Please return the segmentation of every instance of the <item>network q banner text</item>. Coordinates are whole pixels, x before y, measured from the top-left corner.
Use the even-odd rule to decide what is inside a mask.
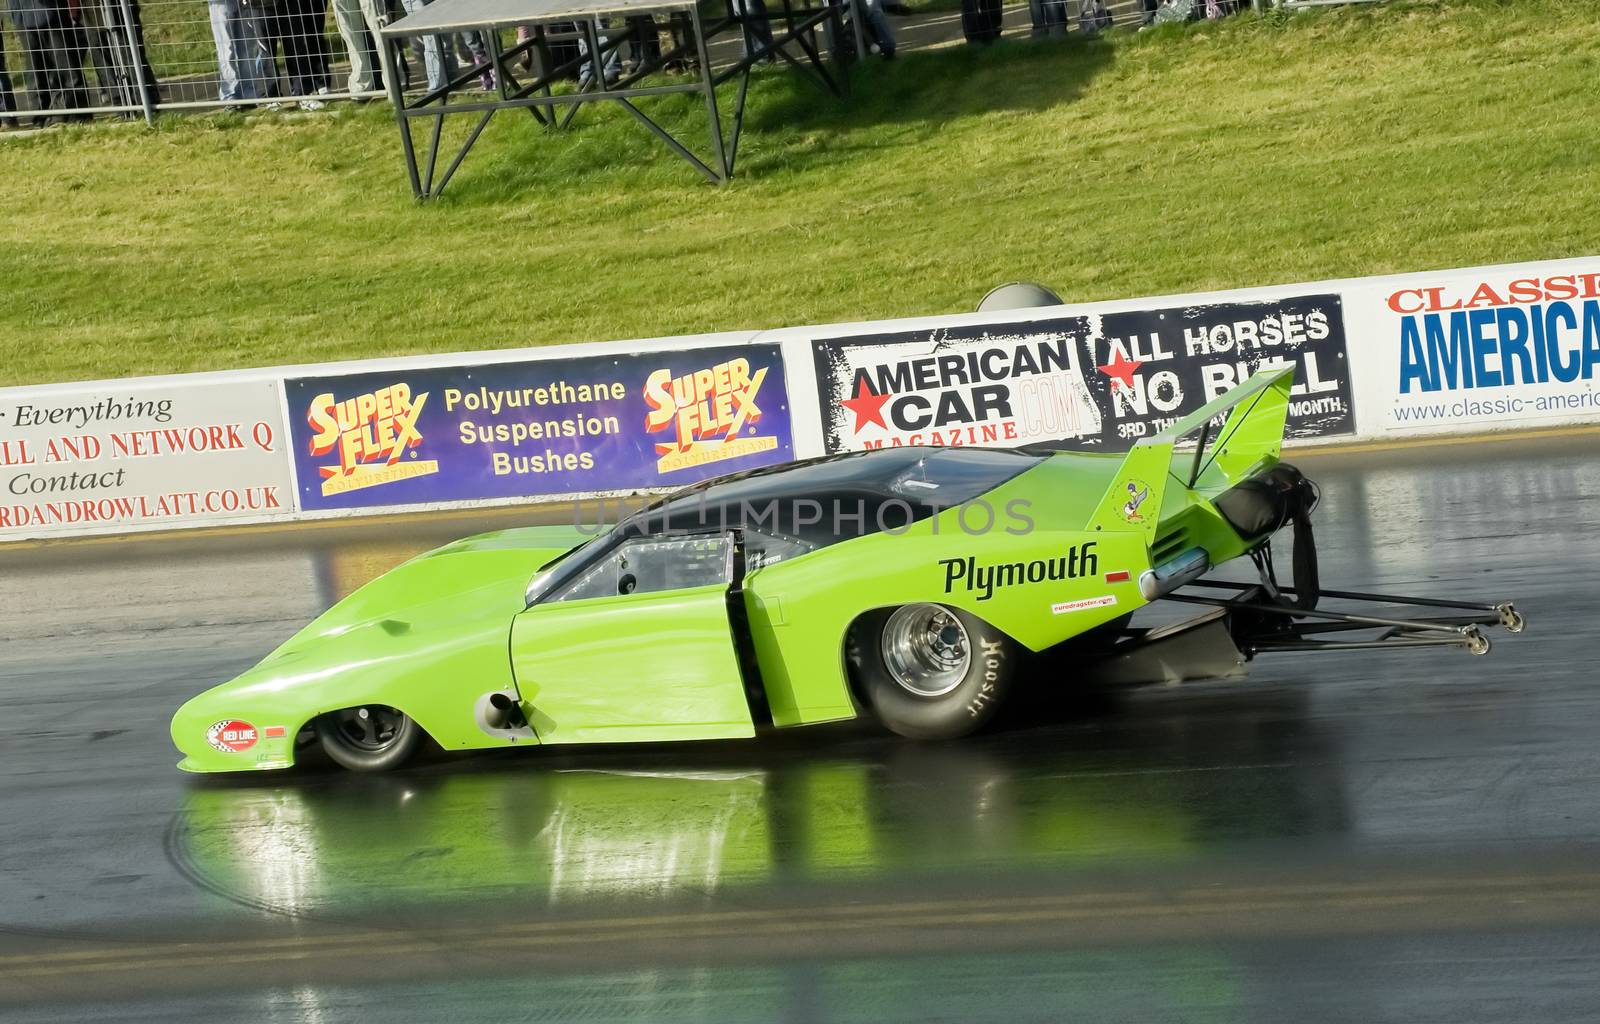
[[[0,539],[163,526],[192,526],[239,519],[271,519],[289,515],[292,502],[278,388],[275,381],[211,382],[177,381],[122,386],[112,382],[76,388],[17,389],[0,393]]]
[[[824,444],[829,453],[904,445],[970,445],[1008,447],[1044,441],[1080,449],[1122,451],[1138,439],[1153,434],[1261,370],[1293,363],[1297,370],[1288,428],[1290,438],[1342,436],[1356,431],[1340,296],[1316,293],[1267,301],[1104,313],[1078,312],[1027,322],[949,327],[813,340]]]
[[[1373,331],[1380,344],[1372,353],[1370,375],[1386,368],[1388,405],[1382,425],[1391,430],[1457,429],[1474,424],[1517,423],[1532,420],[1593,420],[1600,415],[1600,264],[1573,272],[1549,273],[1478,271],[1418,278],[1418,284],[1360,289],[1362,305],[1378,321]]]
[[[307,511],[672,487],[731,472],[792,460],[793,450],[783,369],[777,346],[751,345],[630,355],[558,358],[286,380],[299,504]]]

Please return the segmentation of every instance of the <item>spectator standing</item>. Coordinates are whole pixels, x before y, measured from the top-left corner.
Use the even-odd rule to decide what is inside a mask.
[[[413,49],[420,49],[430,92],[442,88],[454,73],[453,59],[445,37],[430,35],[422,37],[412,37]],[[406,15],[415,13],[428,4],[429,0],[399,0]]]
[[[1066,0],[1029,0],[1030,16],[1032,28],[1031,33],[1034,38],[1047,36],[1059,38],[1065,36],[1069,23],[1069,19],[1066,6]],[[1141,2],[1150,2],[1150,0],[1141,0]]]
[[[326,31],[329,0],[288,0],[291,24],[296,36],[301,58],[301,80],[294,94],[306,97],[325,96],[330,93],[330,64],[331,54],[327,44]],[[313,99],[300,103],[303,109],[316,109],[324,105],[322,101]]]
[[[771,51],[773,40],[769,14],[764,0],[733,0],[733,9],[739,16],[742,32],[742,53],[745,58],[761,52],[763,63],[774,63],[775,56]]]
[[[612,86],[621,74],[621,63],[620,46],[612,47],[610,38],[606,33],[605,19],[596,15],[593,19],[596,42],[603,54],[602,69],[603,78],[601,88]],[[586,89],[593,81],[592,60],[587,60],[580,66],[578,83],[579,89]],[[578,51],[586,57],[590,56],[586,34],[580,34],[578,41]]]
[[[81,66],[83,52],[70,49],[72,39],[67,33],[67,11],[65,5],[54,0],[7,0],[12,23],[19,32],[24,49],[27,84],[34,110],[33,124],[41,127],[49,120],[44,111],[84,107],[89,103]],[[73,119],[88,119],[88,114],[78,114]]]
[[[459,34],[458,40],[461,48],[461,62],[470,67],[479,67],[480,84],[485,91],[493,91],[496,87],[495,70],[491,64],[486,41],[482,33],[477,31],[467,31]]]
[[[110,53],[112,73],[117,85],[126,96],[129,105],[141,102],[135,98],[141,79],[144,87],[144,100],[153,110],[159,101],[159,83],[149,63],[145,46],[141,12],[137,0],[128,0],[125,11],[121,0],[98,0],[98,14],[103,27],[105,47]]]
[[[962,0],[961,11],[961,20],[964,36],[969,43],[989,44],[1000,38],[1003,15],[1001,0]]]
[[[111,37],[104,27],[98,0],[66,0],[61,6],[60,34],[65,49],[60,59],[70,62],[84,82],[83,105],[89,104],[87,81],[83,74],[86,55],[94,69],[98,106],[130,104],[135,102],[132,91],[124,91],[118,70],[122,63],[110,50]]]
[[[1094,36],[1104,29],[1110,27],[1112,20],[1103,0],[1081,0],[1079,22],[1080,31],[1087,36]]]
[[[267,96],[275,74],[268,43],[266,18],[260,4],[254,0],[207,0],[219,67],[219,98],[224,101],[261,99]]]
[[[886,59],[891,59],[895,56],[897,45],[885,13],[884,0],[858,0],[865,16],[865,22],[871,37],[877,44],[881,55]],[[997,8],[1000,0],[995,0]]]
[[[376,49],[378,26],[370,22],[362,0],[333,0],[333,11],[336,25],[349,57],[351,70],[346,85],[349,92],[357,94],[381,90],[381,67]]]
[[[635,32],[633,47],[634,70],[659,62],[662,55],[660,43],[660,27],[651,13],[640,16],[628,17],[628,24]]]
[[[272,69],[272,94],[277,93],[277,50],[283,49],[283,69],[288,77],[288,95],[300,97],[301,110],[320,110],[325,104],[316,96],[328,93],[328,40],[322,35],[328,20],[328,8],[317,0],[262,0],[262,13],[267,23],[267,51]]]
[[[14,115],[17,109],[15,98],[5,59],[4,38],[4,22],[0,20],[0,127],[13,128],[19,127],[18,119]]]

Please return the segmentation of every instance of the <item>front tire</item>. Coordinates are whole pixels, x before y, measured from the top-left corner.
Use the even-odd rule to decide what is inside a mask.
[[[1012,688],[1019,667],[1021,650],[1009,636],[963,610],[935,604],[913,604],[868,615],[857,621],[849,636],[847,655],[859,693],[885,727],[902,736],[915,739],[944,739],[970,734],[991,720]]]
[[[414,754],[422,740],[422,729],[411,719],[393,707],[371,704],[328,713],[315,719],[315,730],[324,750],[333,761],[352,771],[371,772],[386,771],[400,766]]]

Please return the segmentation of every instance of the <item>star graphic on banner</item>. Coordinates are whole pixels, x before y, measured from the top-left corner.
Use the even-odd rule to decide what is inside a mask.
[[[1111,363],[1104,365],[1100,365],[1096,368],[1123,388],[1130,391],[1133,389],[1133,377],[1136,371],[1143,365],[1143,361],[1129,359],[1119,351]]]
[[[853,433],[859,433],[865,425],[874,423],[887,429],[883,414],[882,407],[893,395],[888,393],[880,395],[873,392],[868,385],[866,376],[862,375],[858,380],[858,390],[853,398],[841,400],[840,405],[853,413],[855,417]]]

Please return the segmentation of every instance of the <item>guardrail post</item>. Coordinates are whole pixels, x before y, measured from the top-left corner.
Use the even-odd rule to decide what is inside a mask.
[[[143,50],[142,30],[135,21],[130,0],[119,0],[125,46],[133,71],[133,77],[147,126],[153,126],[156,112],[154,103],[151,99],[144,74],[145,60]]]

